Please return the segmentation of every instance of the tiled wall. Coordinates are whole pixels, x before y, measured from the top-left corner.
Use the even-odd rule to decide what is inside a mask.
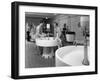
[[[52,19],[52,23],[55,22],[57,22],[59,27],[60,27],[62,31],[62,27],[63,29],[65,22],[67,26],[70,26],[70,23],[68,19],[68,16],[64,15],[57,15],[56,17]]]
[[[62,31],[62,27],[63,29],[65,22],[66,24],[66,25],[70,27],[70,30],[75,32],[76,34],[76,40],[79,42],[83,42],[84,38],[83,36],[82,27],[80,27],[80,16],[70,16],[70,17],[67,15],[60,15],[56,16],[55,18],[53,18],[52,22],[57,22],[59,27],[60,27]],[[89,27],[89,26],[88,25],[88,27]]]
[[[26,17],[25,22],[30,23],[28,24],[32,24],[32,22],[35,26],[39,25],[41,18],[28,17]]]

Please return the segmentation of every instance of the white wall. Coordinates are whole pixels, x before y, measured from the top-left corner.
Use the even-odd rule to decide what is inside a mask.
[[[0,39],[0,51],[1,53],[0,53],[0,81],[13,81],[13,79],[10,78],[10,69],[11,68],[10,65],[11,63],[10,62],[11,62],[11,2],[15,0],[2,0],[0,1],[0,29],[2,30],[0,31],[0,37],[2,38]],[[98,10],[100,10],[100,0],[21,0],[21,1],[32,1],[33,2],[34,1],[34,2],[44,2],[44,3],[72,4],[72,5],[88,5],[88,6],[98,6],[99,8]],[[69,76],[66,76],[66,77],[55,77],[55,78],[40,78],[40,79],[34,79],[34,80],[37,80],[37,81],[99,81],[100,80],[100,74],[97,75],[71,76],[69,77]],[[26,79],[26,81],[29,81],[30,80],[30,81],[33,81],[33,79]],[[100,23],[98,23],[99,24],[98,28],[99,28],[98,30],[100,30],[100,28],[99,27],[100,27]],[[99,16],[98,18],[99,18],[99,22],[100,22],[100,15]],[[100,50],[98,54],[99,56],[98,57],[100,57],[99,53],[100,53]],[[99,37],[99,41],[100,41],[100,37]],[[99,62],[100,62],[100,58],[99,58]],[[100,11],[99,11],[99,14],[100,14]],[[99,35],[100,35],[100,32],[99,32]],[[100,63],[99,63],[99,66],[100,66]],[[100,45],[100,43],[98,45]],[[100,48],[100,47],[99,47]],[[99,70],[100,71],[100,70]],[[21,81],[22,81],[22,80]]]

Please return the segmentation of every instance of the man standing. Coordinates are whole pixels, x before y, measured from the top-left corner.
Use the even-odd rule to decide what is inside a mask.
[[[43,20],[42,20],[38,26],[36,28],[36,32],[35,36],[36,38],[40,38],[45,36],[47,35],[43,33],[43,27],[45,23]]]
[[[36,30],[35,39],[41,38],[46,36],[46,34],[44,34],[42,30],[43,30],[43,27],[45,23],[43,19],[38,26],[37,25]],[[41,54],[42,56],[43,51],[43,47],[38,46],[40,56]]]
[[[58,27],[58,23],[54,23],[54,36],[58,43],[58,48],[62,46],[61,39],[60,40],[61,34],[61,30],[59,26]]]
[[[31,28],[30,27],[27,21],[26,26],[26,37],[27,41],[30,41],[31,38],[30,33]]]

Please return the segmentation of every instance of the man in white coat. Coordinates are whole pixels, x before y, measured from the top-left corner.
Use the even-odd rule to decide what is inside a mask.
[[[37,25],[36,30],[35,39],[41,38],[46,36],[47,35],[43,33],[43,27],[45,23],[43,20],[42,20],[38,26]],[[41,54],[42,56],[43,51],[43,47],[38,46],[40,56]]]

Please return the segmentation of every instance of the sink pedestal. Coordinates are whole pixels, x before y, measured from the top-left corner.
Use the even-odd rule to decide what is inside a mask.
[[[49,58],[52,58],[54,55],[54,48],[52,47],[43,47],[43,53],[42,57],[47,58],[45,59]]]
[[[52,58],[54,55],[54,47],[57,46],[57,42],[53,37],[49,37],[49,40],[48,38],[44,38],[40,39],[41,38],[36,39],[36,45],[39,46],[43,47],[43,52],[42,57],[47,58],[45,59]]]

